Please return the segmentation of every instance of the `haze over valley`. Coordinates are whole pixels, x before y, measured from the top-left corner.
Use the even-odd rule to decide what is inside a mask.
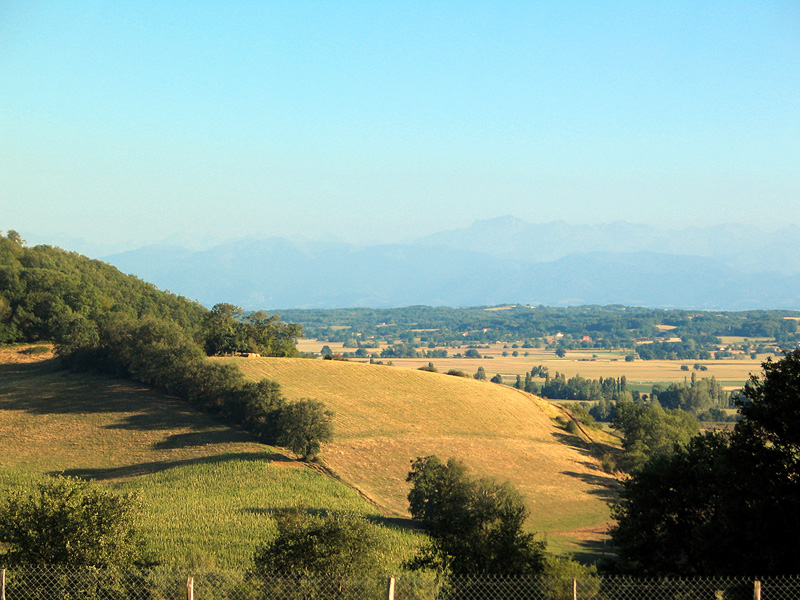
[[[467,228],[445,231],[402,243],[365,245],[318,241],[295,241],[282,237],[255,237],[232,241],[201,250],[159,244],[102,257],[122,270],[209,306],[226,299],[250,310],[289,308],[392,307],[414,305],[468,306],[518,303],[553,305],[609,304],[724,310],[800,308],[800,229],[795,224],[770,232],[742,225],[724,225],[670,229],[620,222],[602,225],[570,225],[562,221],[536,224],[509,216],[477,221]]]

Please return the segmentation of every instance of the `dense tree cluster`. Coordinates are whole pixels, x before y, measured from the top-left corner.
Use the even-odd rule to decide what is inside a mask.
[[[728,406],[730,394],[722,390],[722,386],[718,383],[715,377],[698,379],[693,371],[690,382],[678,383],[672,383],[664,387],[657,384],[652,387],[651,397],[659,403],[663,408],[678,409],[691,412],[697,416],[714,408],[723,408]]]
[[[656,342],[648,344],[641,344],[636,346],[636,352],[642,360],[654,360],[658,359],[663,360],[708,360],[712,358],[711,350],[722,342],[717,338],[704,339],[699,345],[695,340],[690,338],[685,341],[675,342]]]
[[[123,315],[133,318],[147,316],[172,321],[192,336],[200,331],[205,308],[178,296],[160,291],[154,286],[131,276],[124,275],[110,265],[50,246],[26,247],[8,237],[0,236],[0,344],[24,341],[59,341],[64,347],[75,348],[94,342],[98,335],[98,323],[110,315]]]
[[[709,431],[693,438],[684,446],[675,448],[673,452],[655,456],[624,484],[620,502],[613,511],[618,523],[611,536],[619,552],[618,568],[626,572],[648,575],[776,575],[797,573],[796,546],[800,531],[800,350],[795,350],[778,361],[766,360],[763,379],[753,375],[740,400],[742,418],[731,432]]]
[[[630,398],[625,375],[618,378],[601,378],[594,380],[584,378],[579,375],[567,379],[564,374],[556,372],[554,377],[550,377],[549,373],[545,373],[545,380],[542,385],[539,393],[545,398],[590,401],[603,399],[611,401],[615,401],[621,398],[625,399]]]
[[[270,316],[262,311],[245,315],[240,308],[229,304],[219,304],[209,311],[197,303],[163,291],[132,276],[125,275],[109,264],[49,246],[26,247],[14,236],[0,236],[0,343],[43,340],[57,342],[63,355],[70,354],[79,349],[86,350],[97,346],[108,322],[125,319],[129,322],[146,317],[172,323],[211,355],[255,352],[268,356],[297,356],[295,343],[302,330],[299,325],[282,323],[277,316]]]
[[[298,337],[302,332],[302,328],[296,324],[285,324],[275,315],[270,316],[264,310],[247,314],[238,306],[223,303],[215,305],[205,317],[202,329],[205,350],[208,355],[233,355],[241,353],[256,353],[265,356],[297,356],[296,342]]]

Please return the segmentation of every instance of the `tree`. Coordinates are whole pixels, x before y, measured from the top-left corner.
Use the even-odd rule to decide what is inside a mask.
[[[37,564],[125,568],[146,563],[144,540],[135,525],[137,502],[133,495],[119,495],[91,483],[68,477],[48,478],[37,486],[34,492],[27,494],[19,490],[8,493],[0,502],[0,540],[7,548],[0,556],[0,563],[8,565]]]
[[[613,509],[617,524],[611,536],[619,551],[619,570],[646,575],[782,575],[796,572],[796,543],[800,533],[800,354],[799,348],[777,362],[763,362],[764,378],[752,377],[740,401],[742,419],[732,432],[710,432],[694,438],[688,445],[652,459],[623,484],[620,503]]]
[[[263,577],[275,574],[310,577],[310,581],[298,582],[293,579],[293,585],[310,585],[321,589],[308,590],[311,597],[368,597],[373,596],[361,588],[368,576],[377,581],[373,576],[382,569],[377,550],[380,544],[375,529],[363,516],[352,513],[329,513],[313,515],[305,511],[294,509],[278,515],[276,519],[278,532],[275,538],[257,548],[254,557],[253,573]]]
[[[484,381],[488,378],[487,377],[483,366],[479,366],[476,372],[473,377],[477,380]]]
[[[358,573],[366,573],[379,567],[375,549],[378,545],[374,529],[363,516],[352,513],[341,512],[313,515],[303,510],[293,509],[276,516],[277,534],[275,538],[257,548],[254,558],[254,571],[259,574],[298,574],[343,578]]]
[[[444,464],[436,455],[414,459],[407,481],[413,484],[408,497],[412,518],[423,526],[430,537],[430,541],[410,563],[411,568],[432,568],[456,574],[539,574],[544,567],[545,543],[536,539],[535,535],[522,531],[528,512],[518,491],[507,482],[499,483],[490,478],[475,479],[469,476],[465,464],[452,458]]]
[[[737,433],[760,440],[764,443],[774,445],[789,455],[800,449],[800,349],[796,349],[775,363],[770,356],[762,365],[764,375],[763,379],[753,375],[743,389],[738,403],[743,419],[737,426]]]
[[[246,333],[240,319],[243,313],[243,309],[232,304],[224,303],[217,303],[206,316],[203,332],[206,354],[211,355],[219,355],[232,354],[251,350],[247,343]]]
[[[25,241],[17,231],[11,229],[7,231],[6,237],[11,241],[19,246],[23,246],[27,243]]]
[[[305,399],[283,407],[277,415],[277,434],[276,443],[289,449],[304,460],[310,460],[316,457],[321,448],[321,444],[331,441],[333,434],[332,418],[333,412],[325,409],[324,404],[318,400]]]
[[[651,457],[673,453],[676,446],[686,445],[692,437],[699,432],[699,424],[693,416],[680,410],[664,410],[657,404],[647,404],[621,400],[616,403],[612,426],[623,433],[623,446],[625,453],[619,465],[627,471],[632,472],[640,468]]]

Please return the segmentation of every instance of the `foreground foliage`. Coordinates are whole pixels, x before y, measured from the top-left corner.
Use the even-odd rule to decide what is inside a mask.
[[[379,539],[374,528],[361,514],[343,512],[311,514],[305,510],[293,509],[284,512],[276,517],[277,535],[270,541],[257,548],[254,557],[254,573],[259,575],[284,574],[316,575],[341,582],[350,577],[380,572],[382,568],[377,550]]]
[[[691,440],[688,445],[669,455],[656,456],[624,484],[620,502],[613,511],[618,523],[611,536],[619,551],[619,570],[648,575],[718,575],[751,574],[768,575],[791,574],[797,571],[796,546],[800,533],[800,352],[799,348],[775,363],[769,359],[763,364],[764,378],[753,376],[745,388],[740,402],[742,418],[732,433],[708,432]]]
[[[0,542],[8,548],[0,556],[0,563],[4,565],[21,565],[36,564],[126,568],[146,563],[144,539],[136,526],[134,517],[138,507],[134,495],[120,495],[74,478],[58,477],[46,480],[38,485],[33,493],[27,494],[21,491],[11,491],[0,502]]]
[[[435,455],[414,460],[407,480],[413,484],[408,497],[412,518],[422,524],[431,541],[409,565],[414,569],[429,568],[456,574],[484,574],[527,575],[541,573],[544,567],[545,543],[536,539],[534,535],[523,531],[523,525],[528,513],[521,496],[508,482],[499,483],[490,478],[475,479],[469,476],[465,464],[451,458],[445,464]]]

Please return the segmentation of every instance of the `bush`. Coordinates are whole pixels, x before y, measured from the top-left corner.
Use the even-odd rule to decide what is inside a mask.
[[[528,512],[518,491],[509,482],[499,483],[490,478],[475,479],[469,476],[465,464],[451,458],[444,464],[436,455],[414,459],[407,481],[413,483],[408,498],[411,517],[423,526],[430,537],[430,541],[408,565],[411,569],[432,569],[458,575],[530,575],[540,573],[544,567],[545,543],[523,529]]]
[[[323,403],[319,401],[306,399],[286,406],[277,414],[277,428],[278,432],[276,443],[281,446],[288,448],[304,460],[309,460],[315,458],[321,449],[321,443],[330,442],[333,436],[332,418],[333,412],[325,409]]]
[[[615,456],[611,453],[604,453],[601,458],[601,467],[604,472],[612,474],[618,470]]]
[[[49,478],[38,485],[33,493],[27,495],[20,490],[9,493],[0,504],[0,540],[7,548],[0,556],[2,565],[59,565],[124,568],[147,563],[143,538],[133,523],[138,501],[131,495],[118,495],[89,482],[67,477]]]
[[[468,378],[469,376],[463,371],[456,369],[449,369],[446,374],[448,375],[462,377]]]
[[[363,588],[364,581],[370,579],[382,587],[384,581],[374,576],[382,570],[378,551],[379,543],[375,529],[363,516],[352,513],[339,513],[312,515],[305,511],[294,509],[279,515],[276,520],[278,532],[275,538],[256,549],[252,574],[265,578],[277,574],[287,576],[307,578],[301,584],[322,589],[308,590],[312,597],[360,598],[373,596],[375,591],[371,594]]]

